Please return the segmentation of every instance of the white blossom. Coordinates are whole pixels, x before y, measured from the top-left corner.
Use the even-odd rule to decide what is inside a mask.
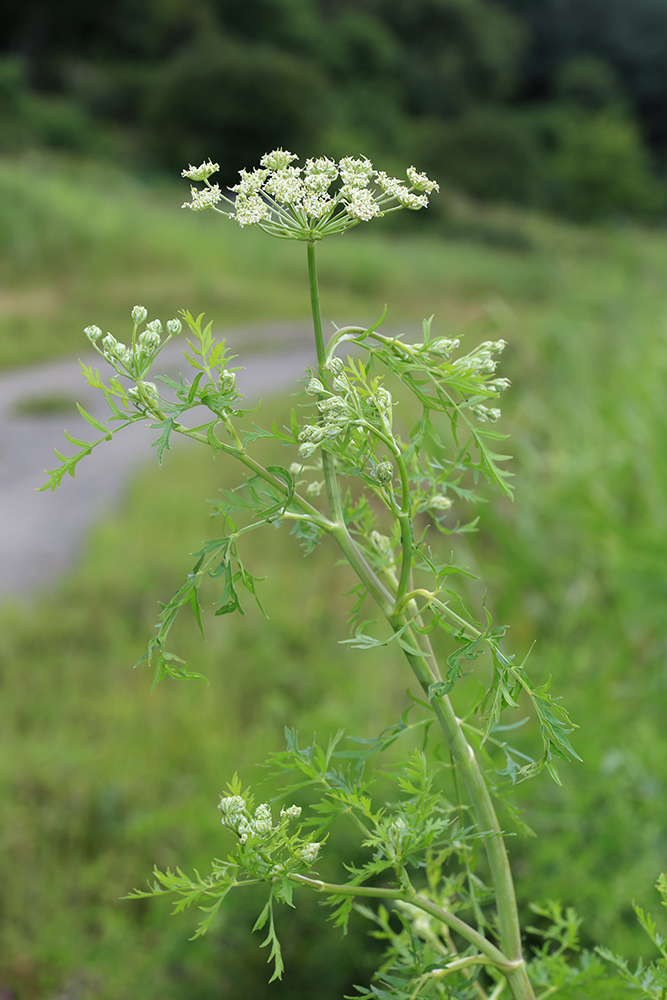
[[[189,166],[188,168],[183,170],[181,176],[197,181],[204,181],[219,170],[219,164],[212,163],[210,159],[204,162],[198,167]]]
[[[373,165],[367,158],[357,159],[350,157],[345,157],[339,163],[339,172],[344,185],[363,188],[367,187],[374,174]]]
[[[260,165],[271,170],[281,170],[289,166],[292,161],[298,159],[297,155],[279,148],[269,153],[263,155],[260,161]]]
[[[429,179],[425,173],[419,173],[413,165],[407,168],[406,173],[413,187],[430,194],[434,191],[439,191],[439,184]]]
[[[287,167],[283,169],[271,172],[264,186],[264,190],[282,204],[295,205],[300,202],[305,192],[304,184],[300,177],[301,168]]]
[[[231,190],[240,194],[246,197],[259,193],[268,175],[268,171],[264,169],[259,169],[255,168],[250,173],[243,169],[239,172],[242,180],[232,187]]]
[[[216,184],[202,189],[198,189],[191,185],[191,195],[192,201],[183,203],[182,208],[189,208],[194,211],[201,211],[212,207],[218,203],[222,198],[222,194],[218,185]]]
[[[304,170],[304,182],[307,189],[317,193],[322,193],[326,191],[337,177],[339,173],[338,168],[335,162],[326,157],[320,157],[307,159]]]
[[[364,188],[358,188],[347,186],[343,190],[342,196],[346,204],[346,212],[353,218],[363,221],[369,221],[373,218],[382,215],[380,207],[370,191]]]
[[[307,192],[303,198],[302,205],[304,210],[309,218],[321,218],[332,205],[332,200],[328,193],[317,194],[312,192]]]
[[[270,217],[270,212],[268,207],[259,194],[247,197],[239,195],[236,200],[235,205],[235,213],[230,217],[235,219],[241,227],[258,223]]]

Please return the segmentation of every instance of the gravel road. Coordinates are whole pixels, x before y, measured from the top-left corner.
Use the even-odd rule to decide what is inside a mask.
[[[45,479],[44,470],[55,466],[54,446],[68,454],[73,447],[63,438],[63,426],[73,435],[91,441],[96,433],[77,413],[39,412],[40,404],[59,396],[79,401],[89,412],[102,419],[109,414],[104,399],[84,382],[76,358],[68,358],[0,374],[0,598],[25,597],[48,588],[59,575],[77,559],[88,528],[118,502],[133,471],[154,458],[150,445],[156,433],[140,423],[122,432],[111,444],[102,444],[78,465],[75,479],[66,476],[57,492],[35,492]],[[223,331],[234,353],[244,354],[238,361],[246,366],[237,376],[238,386],[251,401],[288,388],[314,360],[308,324],[294,323]],[[162,370],[173,376],[184,367],[179,340],[170,343],[161,355]],[[107,366],[97,354],[82,356],[83,361],[95,363],[102,371]]]

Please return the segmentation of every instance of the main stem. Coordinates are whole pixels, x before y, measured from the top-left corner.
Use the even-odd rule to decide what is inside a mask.
[[[534,993],[527,975],[521,947],[521,934],[512,875],[502,833],[485,780],[474,753],[463,732],[449,699],[445,696],[432,698],[433,710],[469,792],[480,832],[487,834],[484,840],[496,901],[501,951],[515,967],[505,972],[514,1000],[534,1000]],[[331,533],[395,630],[405,625],[405,615],[396,616],[394,600],[367,562],[349,534],[344,521],[333,456],[323,449],[322,456],[325,485],[331,517],[337,527]],[[323,334],[315,258],[315,242],[308,242],[307,249],[310,296],[318,365],[324,376],[326,356]],[[406,656],[417,679],[425,692],[437,677],[427,665],[428,657],[415,656],[406,652]],[[419,646],[419,638],[414,631],[410,629],[410,640]]]

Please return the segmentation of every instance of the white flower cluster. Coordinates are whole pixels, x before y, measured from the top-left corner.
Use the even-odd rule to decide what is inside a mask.
[[[228,215],[242,226],[259,225],[272,235],[298,239],[318,239],[333,233],[339,233],[361,221],[368,221],[387,212],[402,208],[417,210],[428,206],[428,194],[439,189],[438,184],[412,166],[407,169],[407,182],[375,170],[371,161],[366,158],[346,157],[337,162],[327,157],[308,158],[303,167],[294,166],[297,155],[282,149],[277,149],[261,157],[259,168],[240,171],[240,181],[230,189],[236,196],[233,201],[222,195],[218,186],[210,183],[209,178],[219,167],[209,161],[196,168],[191,166],[181,174],[189,179],[203,181],[206,185],[203,189],[191,188],[192,201],[183,205],[196,211],[214,207],[223,199],[234,208]],[[332,189],[338,179],[341,184]]]

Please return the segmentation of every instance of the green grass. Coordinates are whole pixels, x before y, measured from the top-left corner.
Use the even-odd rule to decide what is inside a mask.
[[[562,768],[562,789],[541,778],[516,792],[540,838],[511,841],[521,901],[555,896],[581,910],[586,943],[603,942],[631,954],[645,949],[629,906],[631,899],[658,910],[653,883],[667,862],[667,743],[664,720],[667,691],[667,413],[664,402],[667,373],[667,235],[631,227],[581,230],[532,216],[457,204],[457,239],[424,232],[359,232],[321,247],[324,311],[334,318],[373,317],[388,300],[391,321],[414,323],[434,311],[439,329],[473,338],[502,336],[510,343],[501,373],[511,378],[502,427],[511,432],[517,501],[483,507],[481,533],[458,544],[459,557],[489,580],[488,600],[496,618],[511,624],[511,646],[523,656],[536,639],[530,666],[537,680],[549,677],[582,728],[573,737],[584,763]],[[69,989],[82,997],[151,999],[265,996],[266,969],[250,936],[251,906],[228,912],[219,931],[201,943],[187,944],[195,916],[166,919],[164,907],[117,902],[126,889],[144,881],[152,864],[202,863],[218,850],[217,794],[235,767],[254,781],[253,764],[279,745],[285,723],[324,733],[341,725],[370,736],[402,709],[407,680],[400,664],[341,648],[348,582],[324,549],[305,563],[283,530],[259,537],[250,562],[264,576],[268,624],[249,608],[247,618],[216,623],[204,645],[191,623],[182,625],[178,648],[211,678],[211,686],[165,684],[150,697],[146,670],[130,671],[152,630],[157,600],[169,596],[189,567],[188,553],[216,528],[206,520],[206,503],[229,474],[205,455],[183,452],[138,478],[121,512],[92,533],[83,563],[49,597],[1,612],[0,664],[5,866],[1,880],[0,983],[27,1000]],[[21,170],[7,162],[0,169],[6,247],[0,362],[6,365],[78,350],[81,328],[92,321],[119,334],[135,301],[166,318],[181,306],[208,310],[219,327],[248,319],[304,317],[307,307],[302,251],[208,217],[178,212],[179,189],[148,187],[120,176],[49,162]],[[313,935],[325,916],[305,900],[293,922],[285,917],[289,979],[266,994],[280,999],[312,995],[338,997],[364,975],[365,937],[352,936],[345,954],[329,930]],[[306,940],[314,957],[303,965]],[[535,745],[529,726],[520,739]]]

